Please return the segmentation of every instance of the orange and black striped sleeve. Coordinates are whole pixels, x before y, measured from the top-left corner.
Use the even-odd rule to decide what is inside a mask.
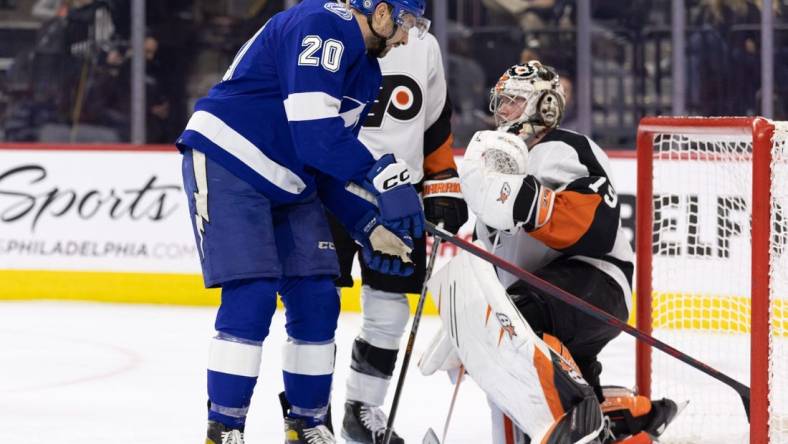
[[[574,180],[561,191],[556,193],[552,215],[546,223],[529,234],[549,247],[570,255],[601,256],[612,250],[616,239],[620,210],[616,193],[606,176],[589,176]]]
[[[425,131],[424,138],[424,160],[423,165],[424,177],[429,178],[448,171],[453,173],[455,177],[457,173],[457,167],[454,159],[453,150],[453,137],[451,129],[452,105],[447,93],[443,109],[437,120]]]

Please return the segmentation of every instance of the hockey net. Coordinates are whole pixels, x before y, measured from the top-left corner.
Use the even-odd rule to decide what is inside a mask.
[[[749,423],[741,400],[734,390],[669,356],[638,343],[637,372],[638,391],[657,399],[665,396],[677,401],[690,400],[688,407],[669,428],[660,442],[675,443],[788,443],[788,123],[758,118],[643,118],[638,136],[637,326],[686,353],[752,388],[751,417]]]

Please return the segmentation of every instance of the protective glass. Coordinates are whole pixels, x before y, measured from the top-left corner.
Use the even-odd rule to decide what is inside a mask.
[[[421,40],[428,32],[431,24],[430,20],[423,17],[416,17],[411,13],[405,11],[401,11],[398,17],[395,18],[395,23],[407,33],[409,33],[411,29],[416,29],[417,37]]]

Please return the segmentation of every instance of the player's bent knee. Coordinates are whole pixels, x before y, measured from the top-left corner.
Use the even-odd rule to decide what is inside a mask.
[[[541,336],[545,332],[552,332],[552,322],[549,310],[541,296],[529,289],[518,287],[516,284],[507,290],[518,309],[535,333]]]
[[[302,341],[317,343],[333,340],[340,309],[339,296],[332,277],[326,276],[287,278],[281,287],[280,292],[285,306],[286,322],[286,329],[290,337]]]
[[[374,289],[368,286],[363,286],[362,293],[363,323],[362,327],[361,338],[375,347],[393,350],[398,349],[400,341],[409,318],[409,306],[406,298],[403,294],[382,291]]]
[[[268,335],[271,319],[276,308],[276,295],[277,279],[259,278],[233,281],[222,284],[222,301],[217,313],[215,327],[217,331],[235,337],[255,341],[261,341]]]

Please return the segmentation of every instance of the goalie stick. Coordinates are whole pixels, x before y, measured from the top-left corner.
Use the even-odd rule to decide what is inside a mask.
[[[445,422],[442,437],[442,442],[446,442],[449,425],[456,402],[459,391],[460,386],[464,378],[465,372],[464,366],[461,365],[458,373],[456,385],[454,389],[448,413]]]
[[[429,428],[424,437],[422,441],[422,444],[441,444],[435,432],[432,428]]]
[[[424,438],[421,440],[422,444],[440,444],[446,442],[446,436],[449,431],[449,424],[451,421],[451,415],[454,411],[454,406],[457,402],[457,395],[460,391],[460,386],[465,375],[465,366],[460,365],[460,369],[457,373],[457,381],[454,385],[454,392],[451,396],[451,401],[449,404],[449,411],[446,415],[446,422],[443,423],[443,438],[438,440],[438,435],[432,427],[428,428],[426,433],[424,434]]]
[[[445,443],[446,441],[448,429],[457,398],[460,386],[464,378],[465,373],[464,366],[461,365],[459,369],[457,379],[450,404],[446,419],[444,425],[442,439],[438,440],[436,432],[431,428],[428,429],[423,439],[423,444],[438,444]]]
[[[735,390],[741,398],[749,421],[750,415],[750,388],[723,373],[626,323],[570,293],[497,256],[438,227],[426,221],[425,230],[434,236],[450,243],[467,252],[484,260],[524,281],[533,287],[578,309],[600,321],[617,328],[654,348],[656,348],[723,383]]]

